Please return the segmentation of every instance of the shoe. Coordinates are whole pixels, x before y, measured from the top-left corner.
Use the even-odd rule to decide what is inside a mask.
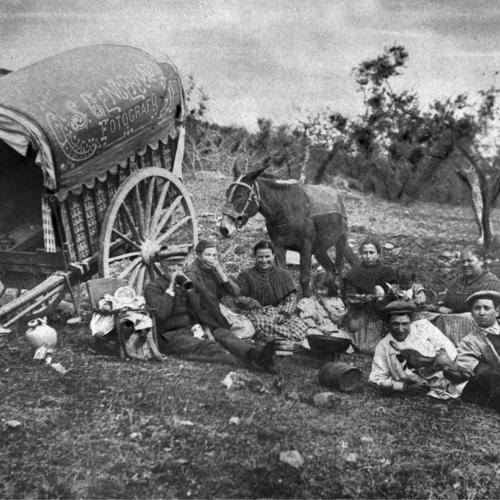
[[[272,374],[277,374],[278,370],[275,364],[276,346],[275,340],[270,342],[266,343],[262,349],[257,355],[254,360],[254,364],[266,372]]]

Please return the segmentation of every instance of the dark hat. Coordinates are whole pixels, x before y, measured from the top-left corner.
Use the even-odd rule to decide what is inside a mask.
[[[196,253],[200,255],[208,248],[217,248],[217,243],[213,241],[204,239],[201,239],[196,246],[195,251]]]
[[[500,293],[496,291],[490,290],[483,290],[474,293],[467,297],[465,302],[469,308],[472,308],[474,302],[478,299],[491,299],[496,306],[500,304]]]
[[[159,261],[162,265],[177,264],[180,262],[185,262],[187,256],[186,252],[179,251],[181,252],[170,253],[167,255],[160,255]]]
[[[412,315],[417,312],[417,308],[415,304],[411,302],[407,301],[392,301],[382,309],[382,312],[386,321],[393,314],[407,314]]]

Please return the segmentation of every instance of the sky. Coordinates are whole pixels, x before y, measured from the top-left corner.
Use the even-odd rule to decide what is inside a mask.
[[[242,125],[254,130],[259,117],[271,118],[276,123],[293,122],[327,108],[352,117],[361,111],[362,99],[355,86],[352,69],[362,61],[380,55],[385,48],[395,43],[405,45],[410,55],[408,67],[395,83],[396,88],[406,88],[418,93],[423,103],[464,92],[471,95],[496,83],[495,72],[500,71],[500,1],[493,0],[176,0],[0,0],[0,67],[14,70],[63,50],[95,42],[119,42],[163,51],[174,61],[184,78],[191,74],[210,97],[208,119],[224,125]]]

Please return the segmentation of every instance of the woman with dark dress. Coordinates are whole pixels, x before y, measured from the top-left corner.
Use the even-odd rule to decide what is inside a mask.
[[[460,254],[461,271],[460,275],[450,283],[443,298],[442,305],[447,309],[442,312],[457,313],[465,313],[469,311],[466,301],[467,297],[479,291],[483,291],[488,290],[500,292],[500,281],[497,276],[483,268],[484,262],[484,250],[478,246],[473,245],[465,247]]]
[[[381,263],[380,259],[381,253],[380,243],[375,238],[367,238],[360,244],[359,249],[361,260],[361,265],[349,271],[343,278],[343,297],[348,309],[345,319],[345,324],[351,337],[353,345],[362,353],[373,354],[375,348],[381,337],[383,323],[377,312],[378,307],[384,305],[384,298],[389,284],[394,284],[396,280],[396,273],[392,268]]]
[[[260,241],[255,245],[254,250],[255,265],[242,271],[238,278],[241,296],[238,300],[238,304],[253,324],[256,331],[255,338],[266,341],[275,340],[280,349],[292,348],[306,337],[307,326],[298,316],[294,315],[297,304],[297,290],[296,286],[287,270],[277,267],[274,260],[275,252],[273,245],[267,241]]]
[[[483,268],[484,260],[484,251],[482,247],[475,245],[464,247],[460,254],[460,260],[461,266],[460,275],[449,284],[439,308],[440,315],[435,321],[436,326],[445,333],[456,346],[468,334],[475,329],[475,324],[470,313],[466,300],[469,296],[479,291],[491,291],[500,292],[500,280],[497,276]]]

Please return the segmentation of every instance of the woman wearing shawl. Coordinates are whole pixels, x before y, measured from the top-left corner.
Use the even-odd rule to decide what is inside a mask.
[[[241,296],[237,302],[254,325],[256,332],[256,338],[267,341],[276,340],[281,349],[294,347],[290,342],[297,343],[306,338],[307,326],[299,317],[294,315],[297,304],[297,297],[296,286],[287,270],[277,267],[274,261],[275,251],[273,245],[267,241],[260,241],[255,245],[254,250],[255,265],[241,272],[238,278]]]
[[[218,258],[218,252],[216,243],[208,240],[200,240],[195,249],[197,258],[185,270],[186,275],[195,283],[197,287],[202,288],[213,298],[213,301],[219,303],[220,311],[228,322],[233,333],[240,339],[249,339],[254,335],[255,330],[250,320],[244,316],[233,311],[223,302],[230,297],[237,297],[239,294],[239,288],[237,284],[227,276]]]
[[[381,247],[379,242],[372,238],[367,238],[359,245],[359,251],[361,258],[361,265],[348,272],[343,279],[343,294],[348,310],[345,321],[354,346],[362,353],[373,354],[376,346],[381,337],[383,323],[377,312],[378,306],[385,305],[383,301],[388,284],[393,284],[396,280],[395,272],[391,267],[383,265],[380,261]]]

